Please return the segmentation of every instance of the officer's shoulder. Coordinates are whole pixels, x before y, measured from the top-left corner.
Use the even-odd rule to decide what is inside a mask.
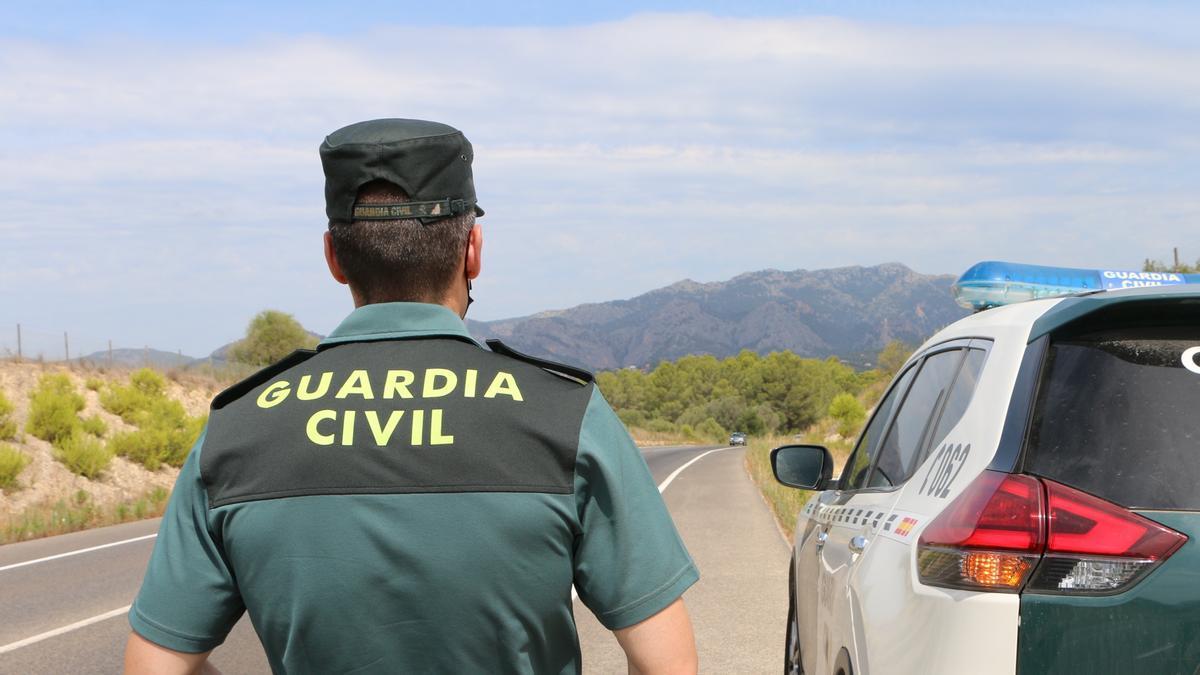
[[[579,385],[587,385],[594,382],[595,377],[591,372],[574,366],[532,356],[515,350],[498,339],[487,339],[486,344],[494,353],[530,364],[561,378],[575,383]]]
[[[257,387],[283,372],[307,360],[316,354],[316,350],[300,349],[293,352],[281,360],[258,371],[241,381],[229,387],[215,396],[210,407],[214,410],[218,410],[239,399]]]

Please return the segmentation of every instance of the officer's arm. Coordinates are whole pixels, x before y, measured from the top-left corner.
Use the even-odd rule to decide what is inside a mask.
[[[613,632],[627,656],[629,675],[694,675],[698,668],[698,659],[690,619],[681,597],[658,613],[643,621]]]
[[[147,640],[136,633],[131,633],[126,645],[124,671],[125,675],[220,675],[220,671],[206,660],[211,652],[193,653],[180,652],[168,649]]]

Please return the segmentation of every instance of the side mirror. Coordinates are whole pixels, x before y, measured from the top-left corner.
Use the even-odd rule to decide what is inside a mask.
[[[771,463],[776,479],[785,486],[811,490],[824,490],[830,483],[834,461],[829,451],[825,447],[816,445],[785,445],[771,451]]]

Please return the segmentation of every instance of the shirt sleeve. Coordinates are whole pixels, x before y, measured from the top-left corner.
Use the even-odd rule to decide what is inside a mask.
[[[675,527],[641,453],[614,412],[596,388],[586,410],[581,429],[576,464],[575,491],[582,532],[575,544],[574,580],[579,596],[605,627],[614,630],[636,624],[666,608],[699,579],[698,572]]]
[[[244,606],[236,584],[220,546],[209,528],[207,494],[199,472],[200,450],[206,435],[202,433],[181,470],[161,524],[141,589],[130,611],[129,620],[134,631],[149,641],[175,651],[197,653],[208,651],[221,644],[244,611]]]

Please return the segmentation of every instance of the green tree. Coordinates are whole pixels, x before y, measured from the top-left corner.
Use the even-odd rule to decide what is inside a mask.
[[[834,397],[829,408],[829,415],[837,422],[837,433],[846,439],[857,433],[866,418],[866,410],[856,397],[848,393],[842,393]]]
[[[247,328],[246,336],[231,347],[229,357],[233,361],[253,366],[266,366],[278,361],[296,349],[313,348],[318,341],[306,331],[292,315],[276,310],[265,310],[254,317]]]
[[[897,340],[892,340],[880,351],[877,357],[877,364],[880,369],[889,374],[893,374],[899,371],[913,351],[913,348],[904,342]]]

